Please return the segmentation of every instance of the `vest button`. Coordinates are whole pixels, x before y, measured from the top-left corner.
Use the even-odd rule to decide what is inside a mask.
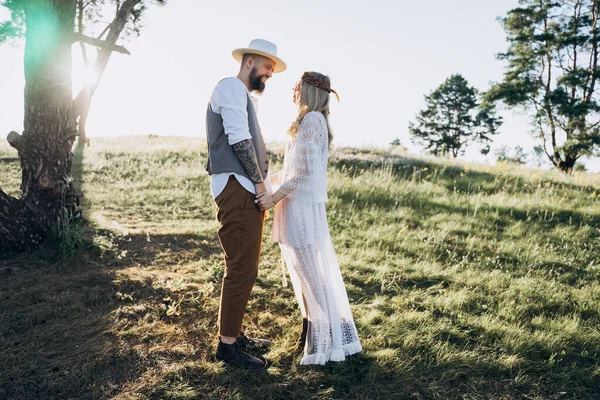
[[[268,169],[267,169],[263,171],[266,173],[268,173]]]

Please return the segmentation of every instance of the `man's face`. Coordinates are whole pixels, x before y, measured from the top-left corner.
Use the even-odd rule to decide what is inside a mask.
[[[254,91],[261,93],[265,90],[265,82],[272,76],[273,70],[275,66],[275,62],[268,58],[260,56],[254,56],[254,64],[249,75],[249,80],[251,88]]]

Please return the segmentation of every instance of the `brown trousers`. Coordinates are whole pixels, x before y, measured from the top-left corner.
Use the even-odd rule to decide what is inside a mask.
[[[264,214],[254,202],[255,196],[240,185],[236,178],[232,175],[222,193],[219,194],[215,200],[217,207],[217,219],[220,224],[218,235],[224,253],[226,267],[222,285],[219,314],[219,336],[237,337],[241,331],[243,318],[249,297],[258,273],[258,266],[263,232]]]

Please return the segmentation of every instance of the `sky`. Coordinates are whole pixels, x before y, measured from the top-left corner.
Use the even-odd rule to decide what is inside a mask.
[[[253,38],[263,38],[278,45],[278,56],[287,63],[289,69],[272,77],[259,101],[259,119],[266,142],[283,142],[287,140],[286,130],[295,115],[295,107],[292,101],[292,87],[304,71],[318,71],[330,76],[333,88],[341,95],[339,104],[332,98],[331,123],[337,146],[387,147],[396,137],[413,153],[423,152],[410,141],[408,125],[425,105],[424,98],[452,74],[459,73],[473,86],[482,91],[488,90],[491,82],[502,80],[505,64],[494,57],[507,48],[505,35],[497,18],[518,5],[518,0],[402,0],[372,0],[368,2],[351,0],[326,0],[280,1],[261,4],[240,0],[222,0],[211,2],[192,0],[169,0],[164,7],[154,6],[148,10],[141,36],[123,43],[132,55],[113,54],[93,101],[87,127],[89,137],[131,135],[131,134],[205,137],[204,119],[207,102],[216,83],[223,78],[237,75],[240,66],[231,55],[233,49],[246,47]],[[14,46],[0,45],[0,137],[12,130],[21,131],[23,114],[23,43]],[[501,110],[504,121],[487,157],[481,156],[476,146],[469,149],[463,159],[491,163],[495,160],[494,149],[503,145],[520,145],[529,152],[537,142],[530,134],[528,120],[522,112]],[[78,45],[73,47],[74,91],[82,85],[83,75]],[[594,171],[596,162],[586,163]],[[6,15],[0,7],[0,20]]]

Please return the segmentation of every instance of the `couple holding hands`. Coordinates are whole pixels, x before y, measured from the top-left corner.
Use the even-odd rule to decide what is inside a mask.
[[[251,354],[252,348],[269,347],[270,341],[263,339],[248,338],[242,332],[242,323],[247,303],[258,272],[265,211],[274,208],[271,239],[279,243],[303,318],[303,328],[298,347],[303,350],[302,365],[323,364],[329,361],[342,361],[348,356],[362,350],[327,223],[325,204],[327,200],[326,177],[328,153],[332,138],[328,122],[330,94],[338,95],[331,87],[329,77],[316,72],[305,72],[293,88],[293,100],[297,107],[297,115],[288,130],[289,139],[286,146],[283,170],[272,175],[269,171],[269,155],[263,140],[251,91],[261,93],[272,74],[284,71],[287,65],[277,56],[277,46],[265,40],[255,39],[245,48],[233,50],[233,56],[241,65],[237,76],[224,79],[218,83],[211,96],[206,115],[208,150],[207,170],[211,178],[211,190],[217,209],[217,218],[220,224],[218,235],[225,257],[226,266],[222,286],[219,313],[219,342],[216,353],[217,360],[245,369],[259,371],[266,369],[265,361]]]

